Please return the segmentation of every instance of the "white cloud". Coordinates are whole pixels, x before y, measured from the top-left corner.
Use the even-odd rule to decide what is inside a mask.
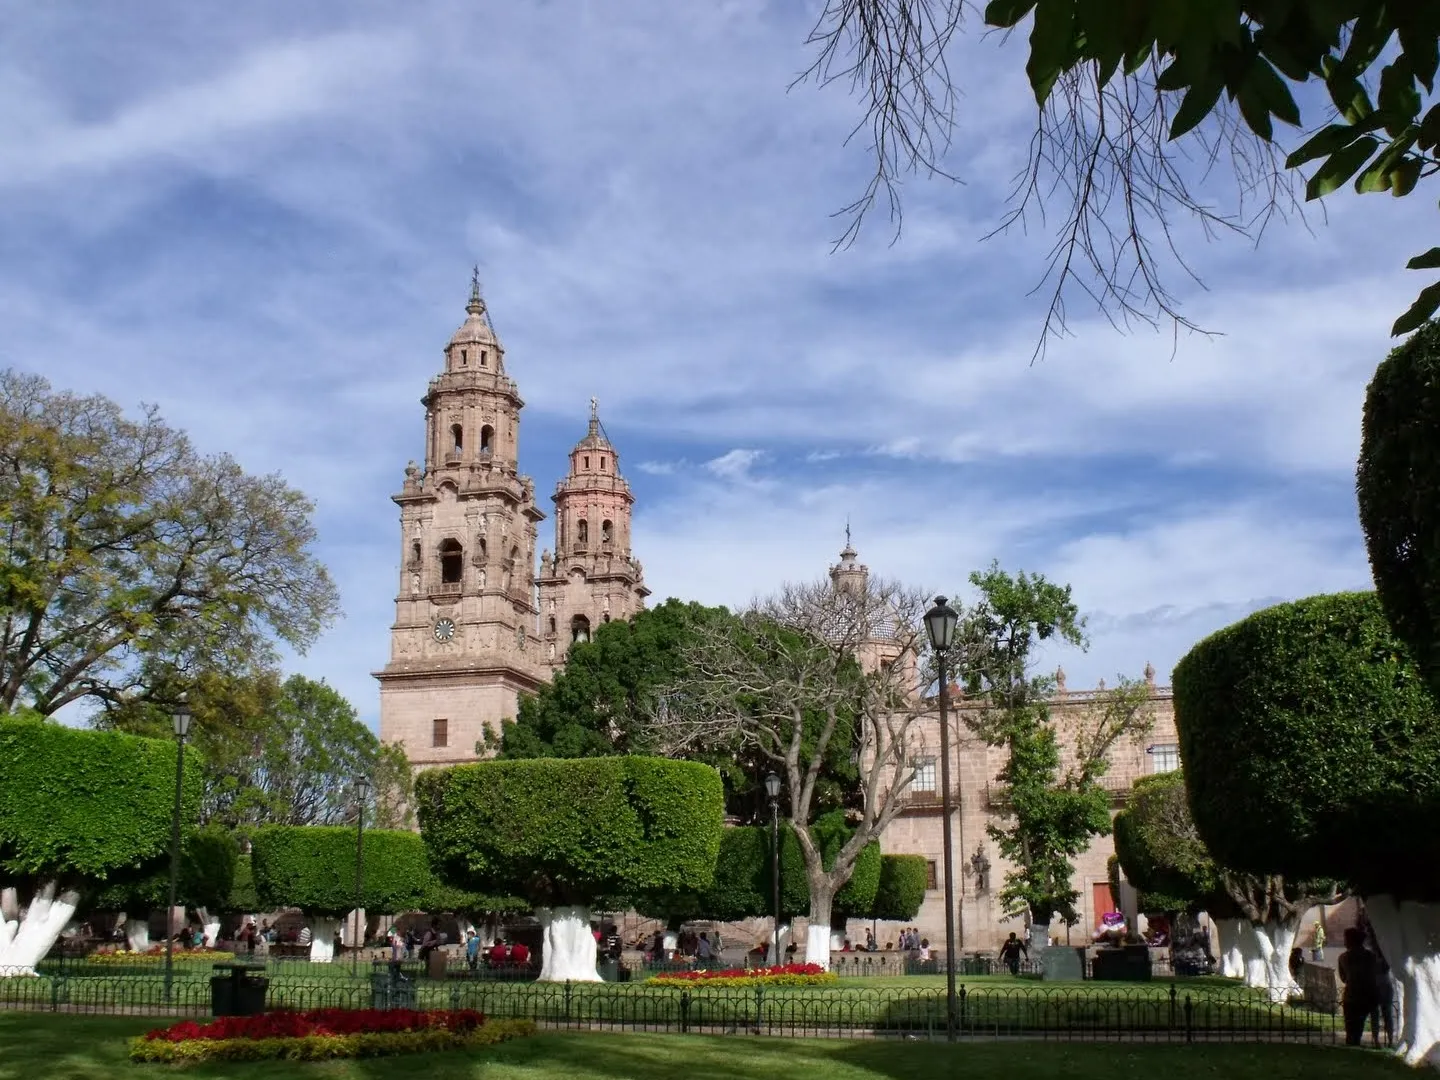
[[[732,481],[747,479],[751,469],[763,456],[763,452],[755,449],[736,448],[706,462],[705,467],[713,474]]]
[[[649,461],[642,461],[635,466],[640,471],[650,475],[672,475],[677,469],[676,462]]]

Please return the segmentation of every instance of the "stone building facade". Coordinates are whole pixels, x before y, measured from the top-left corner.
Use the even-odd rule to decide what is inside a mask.
[[[408,463],[401,491],[392,497],[400,511],[400,569],[389,662],[375,674],[380,684],[380,738],[402,744],[414,766],[427,767],[476,760],[478,742],[517,712],[519,694],[536,691],[562,665],[571,641],[587,638],[595,625],[639,611],[647,594],[641,564],[631,554],[632,493],[619,471],[619,455],[603,431],[593,398],[588,432],[571,453],[569,473],[556,488],[556,553],[543,552],[540,577],[535,574],[538,527],[546,515],[536,504],[534,480],[519,471],[520,397],[516,381],[506,373],[504,348],[493,328],[477,281],[473,280],[465,321],[446,344],[442,371],[431,380],[424,396],[424,464]]]

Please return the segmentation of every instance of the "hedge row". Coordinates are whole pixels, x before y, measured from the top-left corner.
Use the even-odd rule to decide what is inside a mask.
[[[356,830],[341,826],[274,826],[258,829],[253,836],[251,864],[256,896],[262,911],[294,906],[312,914],[328,916],[342,915],[356,907]],[[393,830],[365,830],[364,835],[364,865],[361,906],[372,911],[405,911],[420,908],[431,880],[424,844],[413,832]]]
[[[621,906],[631,897],[654,891],[706,888],[711,882],[720,844],[723,808],[722,782],[714,769],[700,763],[629,756],[574,760],[540,759],[484,762],[426,771],[416,781],[417,815],[434,866],[446,882],[480,892],[518,895],[537,906],[568,904]]]
[[[229,911],[241,857],[234,835],[216,825],[188,832],[183,836],[177,902],[185,907],[203,907],[216,912]],[[113,873],[107,885],[93,896],[92,907],[104,911],[124,911],[137,914],[164,907],[168,901],[169,879],[169,855],[150,860],[140,870]]]
[[[106,880],[119,871],[136,870],[169,851],[175,787],[177,745],[172,741],[67,727],[51,720],[6,718],[0,721],[0,874],[18,877],[45,876],[76,884]],[[187,754],[182,788],[183,820],[198,820],[202,781],[195,754]]]

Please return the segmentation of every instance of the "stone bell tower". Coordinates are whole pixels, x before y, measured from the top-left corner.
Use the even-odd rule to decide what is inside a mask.
[[[597,400],[593,397],[587,434],[570,452],[569,472],[552,497],[555,507],[555,551],[542,553],[538,585],[543,663],[553,671],[563,665],[571,643],[587,640],[599,624],[616,619],[626,619],[642,609],[650,590],[644,585],[642,565],[631,553],[631,512],[635,497],[619,470],[618,455],[599,420]]]
[[[384,742],[402,741],[413,765],[438,765],[476,759],[475,747],[488,727],[498,732],[500,720],[516,716],[519,693],[533,690],[550,675],[537,634],[533,574],[537,524],[545,515],[535,506],[534,481],[518,472],[519,422],[523,402],[505,368],[503,347],[491,324],[476,273],[464,321],[445,347],[443,372],[431,380],[422,402],[425,418],[423,467],[410,462],[401,491],[392,498],[400,509],[401,567],[389,663],[375,675],[380,683],[380,736]]]

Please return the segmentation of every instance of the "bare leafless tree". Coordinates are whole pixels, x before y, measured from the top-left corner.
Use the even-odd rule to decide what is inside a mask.
[[[1222,98],[1209,119],[1175,142],[1169,138],[1174,102],[1155,83],[1160,70],[1153,59],[1129,74],[1120,71],[1102,80],[1096,67],[1088,63],[1062,73],[1043,107],[1038,109],[1026,167],[1018,173],[1007,213],[988,238],[1039,221],[1041,228],[1055,227],[1047,268],[1034,291],[1049,290],[1049,301],[1035,356],[1067,328],[1066,296],[1076,287],[1118,328],[1140,324],[1206,332],[1182,313],[1168,282],[1174,270],[1199,283],[1197,275],[1180,250],[1178,230],[1188,223],[1208,237],[1225,232],[1258,239],[1274,215],[1301,214],[1300,176],[1284,168],[1284,152],[1248,130],[1235,107]],[[906,175],[952,177],[943,162],[956,136],[958,89],[945,55],[973,7],[964,0],[829,0],[806,42],[817,48],[816,60],[797,81],[846,82],[866,111],[851,137],[868,130],[875,169],[862,195],[839,212],[848,223],[836,246],[852,243],[881,192],[885,194],[897,238],[901,226],[900,183]],[[1216,176],[1235,185],[1217,202],[1209,194]]]
[[[777,595],[752,605],[734,624],[717,623],[703,628],[687,656],[687,675],[660,695],[646,723],[662,753],[677,754],[748,748],[770,760],[786,779],[787,815],[804,857],[810,895],[808,961],[828,966],[831,910],[835,895],[850,879],[858,854],[882,833],[899,811],[925,738],[920,719],[929,709],[921,691],[927,682],[923,618],[926,593],[872,578],[864,586],[838,587],[828,580],[784,587]],[[827,755],[843,739],[853,746],[862,798],[854,831],[827,868],[811,828],[816,789]]]

